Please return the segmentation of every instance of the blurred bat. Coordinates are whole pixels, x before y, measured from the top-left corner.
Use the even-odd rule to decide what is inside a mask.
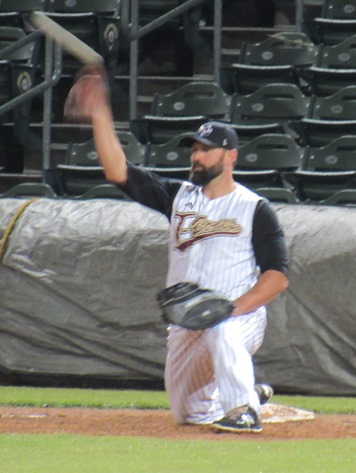
[[[103,57],[78,38],[40,11],[32,11],[28,17],[28,19],[33,26],[41,31],[56,42],[61,45],[61,47],[73,55],[77,59],[85,65],[103,65],[104,62]]]

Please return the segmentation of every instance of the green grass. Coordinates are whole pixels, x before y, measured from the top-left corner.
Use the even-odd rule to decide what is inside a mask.
[[[333,440],[304,440],[260,441],[255,437],[251,440],[243,440],[237,436],[226,440],[219,436],[213,440],[178,440],[137,437],[103,436],[90,436],[58,434],[47,435],[39,434],[0,434],[0,472],[12,473],[119,473],[123,472],[146,473],[236,473],[354,473],[356,469],[356,443],[354,438]],[[85,389],[40,388],[0,386],[0,405],[21,406],[32,406],[118,408],[168,408],[168,400],[164,391],[103,390]],[[307,397],[297,396],[275,396],[272,402],[298,407],[323,413],[356,413],[356,398]]]
[[[0,386],[0,405],[20,406],[76,407],[107,408],[144,408],[149,409],[164,408],[168,408],[168,401],[165,391],[159,391],[116,390],[86,389],[48,388],[14,387]]]
[[[221,441],[180,441],[125,437],[87,437],[68,435],[2,435],[0,439],[0,471],[8,473],[113,473],[124,472],[147,473],[183,473],[187,472],[224,473],[355,473],[355,440],[319,441],[260,442],[235,440]]]
[[[165,408],[169,408],[167,396],[164,391],[111,390],[52,388],[41,388],[0,386],[0,405],[21,406],[34,406],[39,407],[43,406],[56,407],[85,407],[108,408],[143,408],[148,409]],[[273,402],[275,403],[297,407],[321,413],[356,413],[356,398],[348,397],[320,397],[298,396],[281,396],[277,395],[273,397]]]

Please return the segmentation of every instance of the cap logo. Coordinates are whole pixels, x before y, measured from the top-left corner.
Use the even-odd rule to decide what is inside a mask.
[[[199,130],[199,135],[203,137],[204,136],[208,136],[213,132],[213,128],[210,124],[209,126],[202,126]]]
[[[223,141],[222,145],[223,147],[227,145],[228,144],[228,140],[225,138]]]

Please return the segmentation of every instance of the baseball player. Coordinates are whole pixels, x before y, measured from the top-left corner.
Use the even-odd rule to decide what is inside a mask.
[[[166,286],[185,281],[192,281],[202,286],[218,290],[234,302],[233,312],[227,320],[207,330],[193,331],[174,325],[168,327],[167,354],[165,369],[165,385],[173,414],[179,423],[211,424],[215,430],[239,432],[260,432],[261,399],[256,389],[252,356],[262,344],[266,326],[266,305],[288,287],[288,260],[284,236],[273,210],[265,200],[236,182],[233,177],[233,169],[238,158],[238,138],[233,128],[224,123],[209,122],[201,126],[192,137],[191,169],[189,181],[183,182],[160,177],[144,168],[135,166],[128,162],[115,132],[108,91],[103,74],[103,72],[82,75],[71,90],[67,100],[65,111],[68,116],[89,119],[92,123],[95,143],[107,180],[118,185],[134,200],[164,214],[170,221],[169,267]],[[271,395],[262,390],[263,395]]]

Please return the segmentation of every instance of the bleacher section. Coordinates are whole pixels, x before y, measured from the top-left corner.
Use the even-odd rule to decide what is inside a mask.
[[[257,190],[272,201],[303,204],[355,205],[356,181],[356,161],[354,150],[356,135],[356,61],[355,57],[356,17],[348,6],[349,2],[340,0],[313,2],[313,18],[305,7],[301,32],[295,22],[263,24],[256,9],[251,16],[251,2],[223,1],[223,18],[221,60],[218,83],[214,77],[213,50],[213,2],[207,1],[170,23],[171,33],[176,39],[163,44],[160,32],[141,37],[138,69],[136,117],[132,119],[130,113],[130,41],[124,37],[120,24],[122,2],[69,2],[72,6],[66,10],[68,2],[52,1],[11,2],[15,11],[0,4],[0,34],[2,18],[24,34],[32,32],[26,16],[30,8],[40,9],[69,29],[75,24],[74,32],[104,56],[110,74],[113,108],[117,131],[124,138],[136,141],[137,163],[161,174],[184,178],[187,174],[187,150],[181,147],[178,135],[193,131],[203,121],[212,118],[231,123],[239,133],[241,148],[235,174],[236,180]],[[55,177],[51,184],[56,198],[77,198],[95,187],[105,183],[99,163],[86,160],[94,148],[90,126],[83,124],[68,124],[63,121],[63,102],[79,65],[74,67],[72,58],[64,54],[62,80],[53,88],[53,106],[51,128],[51,171]],[[43,102],[39,96],[26,109],[31,115],[18,114],[0,116],[1,159],[0,193],[4,198],[8,189],[21,182],[40,182],[44,180],[42,172],[42,156]],[[141,1],[139,23],[146,26],[149,21],[184,2],[160,2],[160,9],[155,9],[154,2]],[[177,54],[177,40],[188,39],[192,41],[190,50],[181,42],[189,67],[184,68]],[[30,64],[32,84],[43,71],[43,55],[38,54],[36,63]],[[5,75],[3,81],[4,101],[14,92],[13,76]],[[15,71],[15,59],[8,57],[3,70]],[[23,137],[15,126],[15,117],[20,115]],[[193,99],[193,87],[200,89],[199,98]],[[106,187],[103,195],[117,197]],[[86,158],[75,161],[82,149]],[[325,165],[315,165],[319,156]],[[283,2],[275,2],[278,10]],[[25,85],[18,78],[15,84]],[[287,162],[282,162],[283,152]]]

